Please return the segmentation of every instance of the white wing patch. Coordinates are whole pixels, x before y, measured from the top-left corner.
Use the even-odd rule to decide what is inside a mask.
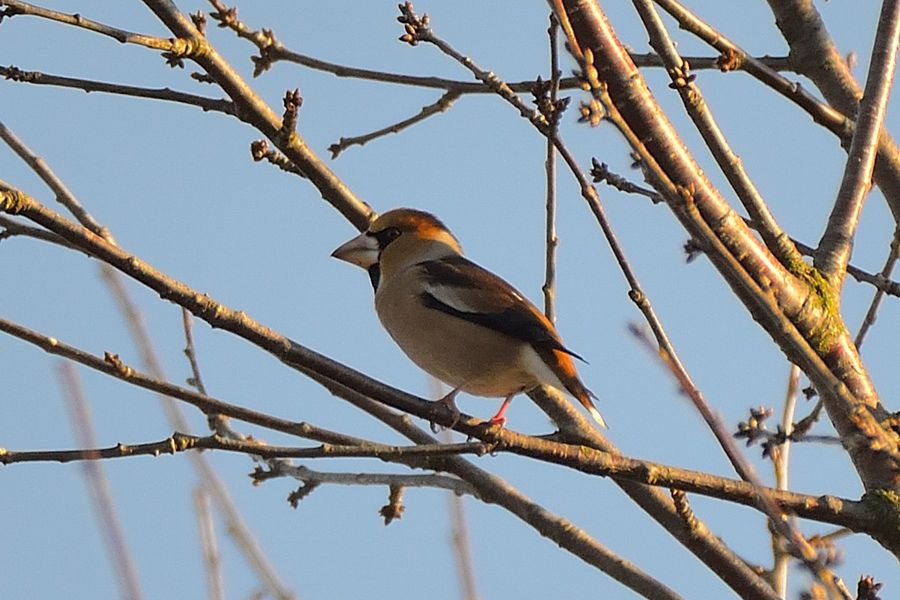
[[[513,290],[505,290],[508,294],[499,294],[495,291],[449,285],[431,282],[424,282],[424,290],[440,302],[457,311],[468,313],[493,313],[502,311],[510,308],[510,295],[517,302],[524,302],[523,298]]]

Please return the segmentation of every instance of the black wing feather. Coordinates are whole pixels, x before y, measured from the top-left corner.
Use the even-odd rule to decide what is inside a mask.
[[[530,302],[509,284],[501,278],[463,257],[449,257],[438,260],[424,262],[419,265],[428,281],[433,284],[468,289],[481,289],[487,287],[503,290],[505,292],[498,300],[499,309],[490,311],[464,311],[449,305],[428,292],[421,292],[420,299],[425,306],[465,320],[529,343],[539,350],[559,350],[583,361],[579,355],[565,347],[554,333],[546,325]]]

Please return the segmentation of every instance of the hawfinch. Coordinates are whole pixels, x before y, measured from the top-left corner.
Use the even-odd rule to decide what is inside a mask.
[[[503,279],[465,258],[459,243],[442,222],[429,213],[411,209],[396,209],[385,213],[373,221],[366,231],[337,248],[331,256],[367,269],[375,289],[375,309],[384,328],[412,361],[428,373],[453,388],[442,400],[458,417],[454,397],[461,391],[477,396],[503,397],[504,401],[491,424],[505,423],[504,414],[513,396],[541,385],[548,385],[577,398],[601,426],[607,426],[592,402],[593,395],[579,379],[572,358],[579,356],[566,348],[551,322],[527,299]]]

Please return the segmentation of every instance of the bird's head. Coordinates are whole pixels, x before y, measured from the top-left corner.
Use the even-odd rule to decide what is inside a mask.
[[[412,264],[462,254],[459,242],[439,219],[429,213],[413,209],[402,208],[388,211],[372,221],[366,231],[337,248],[331,256],[369,270],[375,284],[379,276],[386,277]]]

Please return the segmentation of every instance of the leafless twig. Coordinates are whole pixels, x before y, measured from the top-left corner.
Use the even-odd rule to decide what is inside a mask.
[[[85,483],[88,489],[98,526],[102,534],[109,560],[117,575],[121,597],[128,600],[141,600],[144,596],[140,584],[136,566],[130,548],[125,539],[125,535],[108,482],[100,465],[92,461],[88,461],[83,464],[83,472]],[[59,364],[58,373],[61,389],[66,399],[77,444],[83,447],[91,447],[96,445],[96,437],[89,407],[81,386],[76,369],[71,362],[64,361]],[[87,450],[87,454],[94,458],[94,454]],[[4,459],[0,455],[0,463]]]
[[[885,112],[893,81],[900,38],[900,0],[884,0],[876,33],[865,90],[860,103],[856,126],[849,149],[847,162],[838,195],[819,245],[814,263],[838,291],[845,277],[846,266],[849,261],[853,238],[864,201],[869,192]]]
[[[207,581],[208,596],[209,600],[225,600],[224,583],[221,558],[211,510],[210,498],[201,485],[194,488],[193,497],[199,536],[201,541],[201,548],[203,553],[204,565]]]

